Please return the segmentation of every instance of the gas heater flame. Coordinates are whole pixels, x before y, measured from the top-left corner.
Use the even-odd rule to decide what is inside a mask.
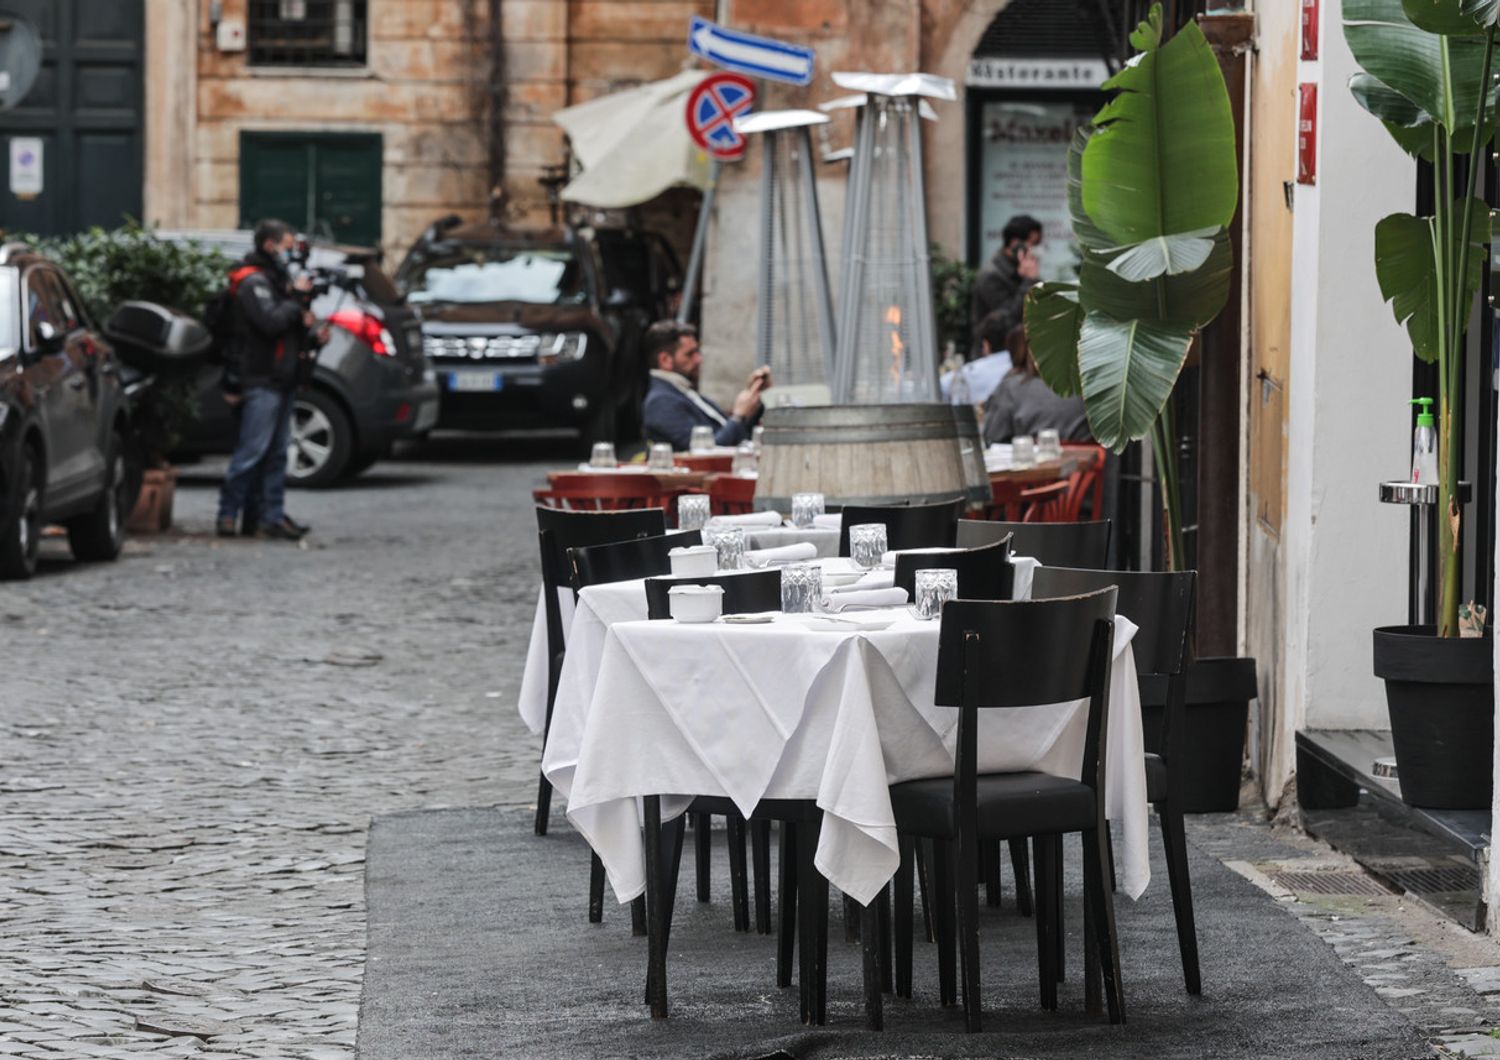
[[[891,361],[890,375],[893,384],[899,386],[901,379],[905,348],[899,332],[902,316],[901,307],[893,304],[887,307],[884,314],[884,322],[890,327],[889,338]]]

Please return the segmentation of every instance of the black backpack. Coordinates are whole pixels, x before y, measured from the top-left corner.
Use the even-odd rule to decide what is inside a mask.
[[[203,310],[202,321],[212,337],[213,343],[212,347],[213,355],[220,361],[227,362],[234,337],[235,303],[238,286],[250,274],[259,270],[251,266],[238,266],[231,274],[229,284],[206,302]]]

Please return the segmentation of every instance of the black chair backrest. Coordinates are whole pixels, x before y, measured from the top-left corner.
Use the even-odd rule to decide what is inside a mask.
[[[966,502],[960,500],[935,504],[906,506],[870,506],[848,505],[843,508],[839,545],[839,556],[849,557],[849,529],[855,525],[881,523],[887,527],[887,549],[894,550],[927,547],[954,547],[958,518]]]
[[[671,569],[669,553],[671,549],[702,545],[701,531],[694,530],[600,545],[568,549],[573,589],[578,592],[587,586],[649,577],[669,573]]]
[[[1103,756],[1112,652],[1115,591],[1109,589],[1083,596],[1025,602],[951,601],[944,606],[941,621],[935,703],[960,708],[955,775],[955,802],[958,809],[960,836],[974,829],[979,709],[1058,704],[1088,699],[1087,732],[1079,780],[1095,789],[1099,815],[1104,813]]]
[[[1112,587],[1118,590],[1117,611],[1139,627],[1132,644],[1138,674],[1176,675],[1184,672],[1190,660],[1188,639],[1194,606],[1196,572],[1118,572],[1044,566],[1034,571],[1031,595],[1033,599],[1074,596]]]
[[[701,577],[651,577],[645,581],[649,620],[670,619],[669,590],[676,585],[717,585],[724,588],[722,614],[754,613],[780,610],[780,569],[762,570]]]
[[[972,600],[1010,600],[1013,595],[1014,568],[1010,560],[1010,547],[1008,538],[987,546],[942,553],[907,553],[897,556],[895,568],[895,585],[906,590],[910,601],[916,601],[915,584],[917,570],[933,568],[950,568],[957,571],[958,598]]]
[[[1059,523],[1030,523],[981,520],[961,520],[957,527],[957,544],[961,547],[974,547],[1012,536],[1012,553],[1034,558],[1046,566],[1098,569],[1106,568],[1111,530],[1111,521]]]

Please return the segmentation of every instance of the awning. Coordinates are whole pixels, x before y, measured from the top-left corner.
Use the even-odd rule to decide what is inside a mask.
[[[552,118],[567,133],[583,172],[562,189],[562,199],[601,208],[622,208],[646,202],[669,188],[683,186],[705,189],[709,186],[710,159],[689,137],[684,118],[688,94],[709,74],[702,70],[686,70],[673,77],[628,89],[556,112]]]

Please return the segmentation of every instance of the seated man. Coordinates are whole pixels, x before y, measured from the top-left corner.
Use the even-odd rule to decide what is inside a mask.
[[[745,388],[736,396],[729,415],[697,391],[703,358],[694,326],[659,320],[648,328],[642,338],[642,348],[651,378],[642,409],[647,441],[670,443],[675,450],[688,450],[692,428],[705,425],[713,429],[716,444],[730,447],[748,439],[762,412],[761,393],[771,385],[770,369],[763,367],[752,373]]]
[[[1061,397],[1051,390],[1039,374],[1022,325],[1016,325],[1006,339],[1013,366],[994,390],[987,403],[983,431],[985,444],[1008,443],[1017,435],[1034,435],[1042,429],[1056,429],[1062,441],[1091,442],[1092,438],[1082,397]]]
[[[1007,345],[1010,328],[1009,319],[1003,312],[997,311],[987,315],[979,325],[980,356],[964,364],[955,371],[946,373],[939,379],[943,398],[955,405],[970,404],[983,404],[1012,367],[1011,356]]]

